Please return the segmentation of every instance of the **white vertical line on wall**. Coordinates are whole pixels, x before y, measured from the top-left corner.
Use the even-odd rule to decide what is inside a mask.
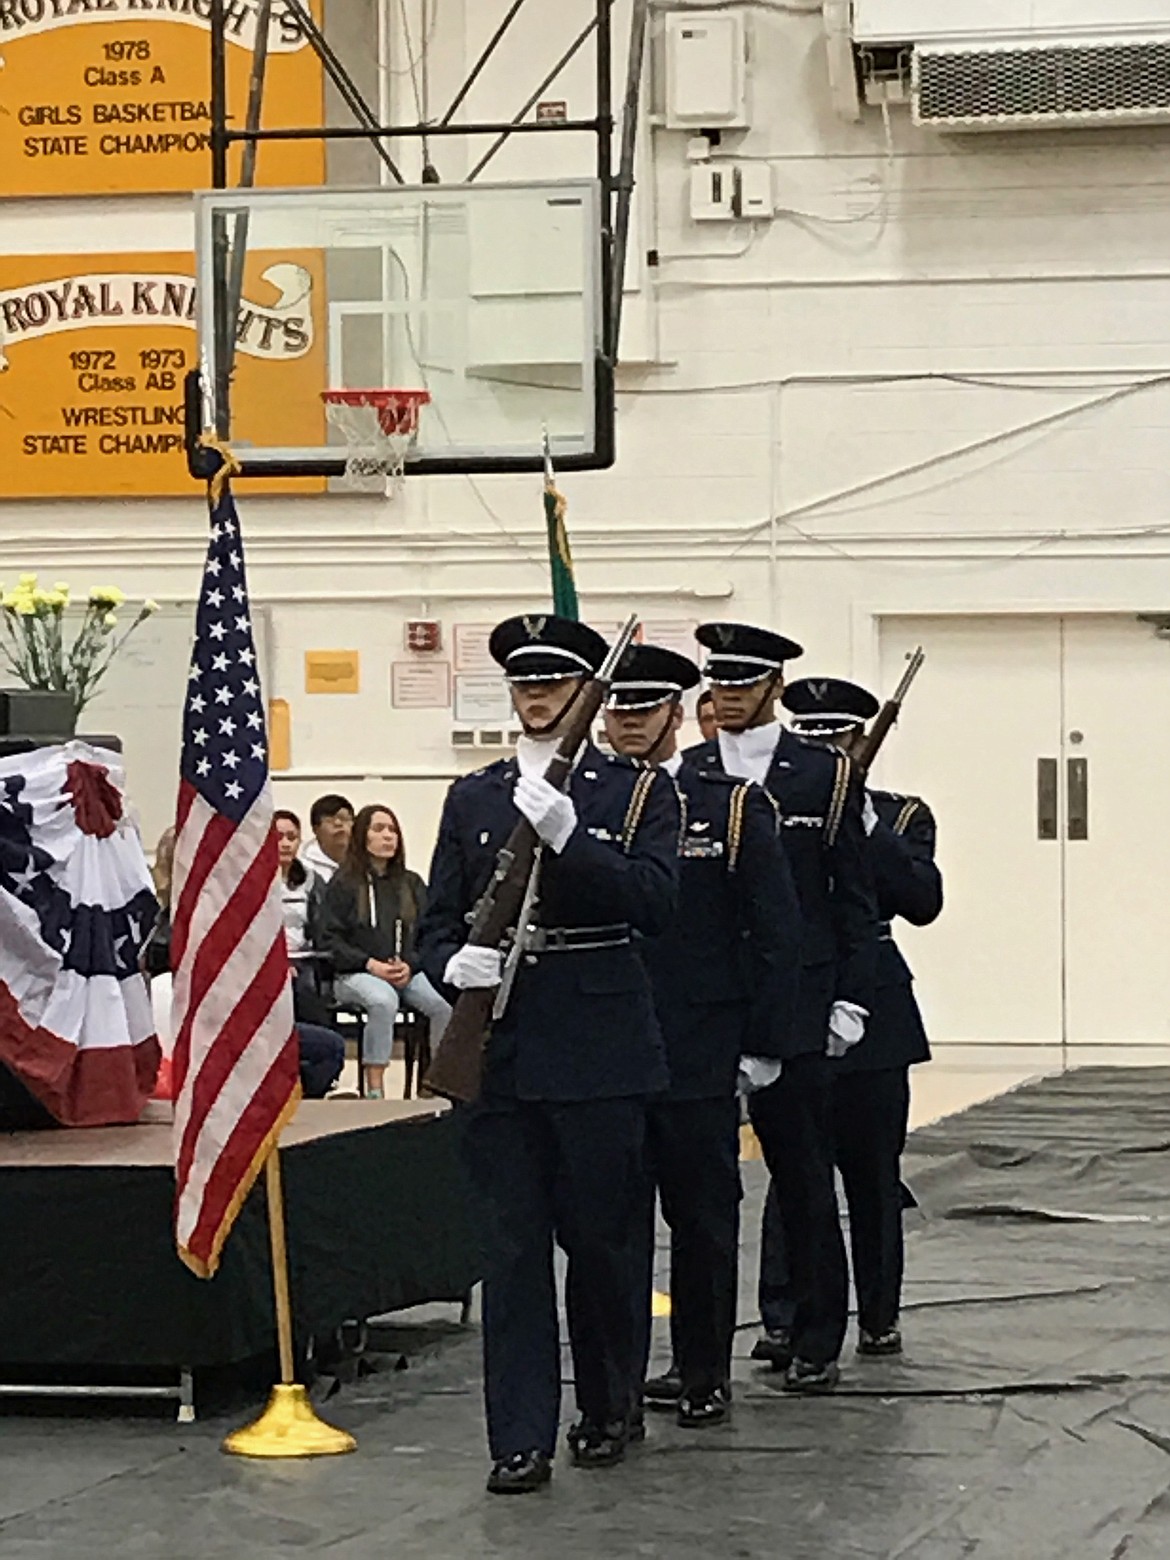
[[[781,588],[779,575],[778,536],[779,517],[783,509],[783,389],[778,383],[773,388],[770,398],[769,419],[769,476],[768,583],[769,621],[771,628],[782,631],[783,625],[780,618],[781,604]]]
[[[377,40],[378,117],[380,126],[391,124],[390,59],[388,6],[391,0],[375,0],[376,8]],[[389,171],[384,160],[379,158],[379,181],[384,186],[389,183]]]

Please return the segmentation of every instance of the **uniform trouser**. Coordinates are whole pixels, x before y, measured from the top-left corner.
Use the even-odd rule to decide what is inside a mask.
[[[791,1278],[785,1245],[783,1225],[775,1185],[770,1181],[762,1215],[758,1291],[758,1302],[761,1321],[768,1333],[792,1329],[794,1306]]]
[[[498,1459],[534,1449],[553,1455],[559,1415],[561,1362],[553,1245],[556,1240],[567,1255],[566,1309],[578,1408],[588,1420],[599,1425],[628,1417],[635,1371],[631,1253],[636,1225],[644,1207],[645,1104],[640,1098],[558,1103],[499,1099],[480,1101],[464,1113],[463,1148],[480,1209],[484,1251],[483,1326],[486,1407],[491,1455]]]
[[[779,1082],[750,1097],[750,1115],[774,1183],[793,1300],[792,1343],[794,1357],[820,1366],[839,1357],[848,1321],[848,1272],[835,1192],[833,1156],[833,1079],[829,1059],[817,1053],[786,1060]]]
[[[671,1335],[674,1358],[681,1375],[685,1397],[707,1397],[728,1380],[737,1306],[739,1203],[742,1195],[738,1163],[739,1139],[739,1101],[733,1096],[725,1098],[656,1102],[649,1107],[647,1120],[648,1158],[651,1182],[640,1233],[640,1274],[637,1285],[638,1391],[644,1378],[650,1350],[650,1307],[654,1244],[654,1188],[659,1193],[665,1222],[671,1230]]]
[[[910,1097],[908,1067],[839,1073],[834,1082],[834,1108],[837,1158],[849,1211],[850,1240],[860,1328],[875,1335],[894,1327],[899,1315],[903,1270],[903,1190],[900,1179],[900,1161],[906,1140]]]

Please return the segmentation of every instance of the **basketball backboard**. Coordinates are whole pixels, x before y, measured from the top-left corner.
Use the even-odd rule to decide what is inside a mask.
[[[406,466],[409,473],[533,470],[540,465],[544,430],[558,468],[607,466],[613,459],[613,378],[602,349],[602,193],[596,180],[527,183],[385,186],[356,189],[232,189],[196,196],[200,382],[189,387],[188,438],[209,427],[230,444],[248,476],[339,477],[347,454],[319,396],[282,399],[256,394],[250,361],[297,360],[299,387],[307,377],[321,390],[421,390],[429,395]],[[227,325],[236,289],[234,330]]]

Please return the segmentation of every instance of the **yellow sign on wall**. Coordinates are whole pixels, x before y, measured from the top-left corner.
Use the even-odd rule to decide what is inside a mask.
[[[196,293],[192,254],[0,257],[0,497],[31,497],[190,494],[198,490],[187,472],[184,448],[183,375],[197,362],[195,325]],[[321,313],[324,272],[320,251],[253,252],[248,257],[238,322],[234,385],[250,407],[256,441],[276,445],[321,445],[327,438],[320,393],[326,382]],[[325,485],[318,479],[255,484],[256,491],[314,492]]]
[[[207,187],[211,181],[209,0],[0,0],[0,194],[12,196],[184,191]],[[295,21],[274,5],[270,24],[263,113],[264,129],[322,124],[323,82],[320,61]],[[228,0],[227,11],[228,110],[233,128],[244,125],[257,17],[255,0]],[[255,182],[284,185],[317,184],[323,181],[324,153],[321,142],[260,143]],[[240,148],[231,157],[233,183],[238,172]],[[320,21],[320,0],[313,0],[313,12]]]

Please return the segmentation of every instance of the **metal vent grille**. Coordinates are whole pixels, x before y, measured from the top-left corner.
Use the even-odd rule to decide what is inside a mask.
[[[997,48],[957,51],[921,47],[914,52],[913,110],[916,123],[943,128],[1006,128],[1016,125],[1092,124],[1170,119],[1170,38],[1146,41],[1061,47]]]

